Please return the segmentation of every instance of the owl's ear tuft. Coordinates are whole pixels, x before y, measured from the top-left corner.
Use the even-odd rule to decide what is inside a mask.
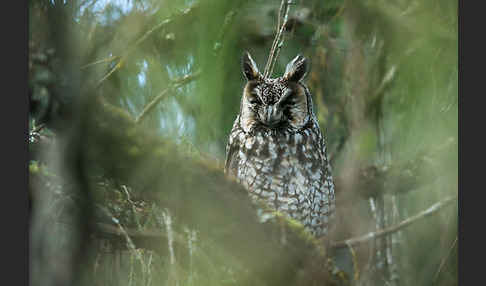
[[[305,76],[307,72],[307,65],[308,67],[307,59],[299,54],[291,61],[287,64],[285,72],[283,77],[287,80],[297,82],[303,79]]]
[[[251,57],[249,53],[250,52],[245,51],[243,54],[241,62],[242,64],[242,69],[243,73],[247,79],[248,80],[255,80],[261,78],[261,75],[254,61]]]

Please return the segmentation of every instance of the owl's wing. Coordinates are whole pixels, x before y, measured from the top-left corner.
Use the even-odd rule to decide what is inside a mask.
[[[227,145],[226,148],[226,157],[224,170],[226,174],[230,174],[229,173],[236,168],[235,163],[236,163],[236,159],[239,149],[239,145],[237,144],[232,140],[230,140]]]
[[[225,165],[224,170],[225,174],[229,174],[236,170],[237,166],[238,156],[240,145],[239,138],[238,140],[238,135],[241,131],[239,125],[239,114],[234,122],[232,129],[230,133],[226,147],[226,154]]]

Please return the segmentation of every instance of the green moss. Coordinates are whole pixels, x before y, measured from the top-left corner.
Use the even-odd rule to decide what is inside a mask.
[[[295,235],[295,239],[314,249],[318,250],[319,256],[325,257],[326,253],[325,248],[321,245],[324,245],[314,235],[305,229],[304,225],[297,221],[278,211],[273,211],[272,213],[277,221],[286,228],[287,232]]]
[[[34,175],[53,176],[49,171],[47,168],[48,167],[44,164],[40,164],[36,161],[31,161],[29,164],[29,170],[30,174]]]

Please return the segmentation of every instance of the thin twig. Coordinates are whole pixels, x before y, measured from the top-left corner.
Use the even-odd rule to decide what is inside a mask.
[[[278,41],[281,25],[282,16],[282,12],[285,10],[286,0],[282,0],[279,11],[278,15],[276,31],[275,32],[275,37],[272,43],[270,54],[264,69],[264,77],[266,78],[268,75],[268,71],[270,67],[271,63],[273,59],[273,55],[275,50],[276,45]]]
[[[214,45],[213,47],[213,51],[215,55],[218,55],[222,47],[222,43],[225,35],[226,35],[228,28],[232,23],[237,13],[235,10],[230,10],[226,15],[224,20],[223,25],[219,33],[217,40]]]
[[[385,75],[379,85],[375,92],[373,94],[371,101],[375,100],[384,94],[382,94],[382,93],[385,88],[394,78],[396,73],[397,68],[394,64]]]
[[[278,18],[278,26],[276,34],[270,52],[264,71],[264,77],[267,78],[271,75],[276,59],[278,55],[279,51],[283,45],[283,32],[287,24],[290,5],[293,3],[289,0],[282,0],[280,7]],[[284,21],[281,23],[282,19]],[[284,15],[282,18],[282,14]]]
[[[286,11],[283,24],[282,24],[280,32],[281,36],[280,35],[280,40],[277,44],[275,52],[275,54],[272,61],[271,62],[270,67],[268,73],[269,78],[272,75],[275,64],[279,55],[279,53],[283,45],[284,41],[284,35],[283,31],[284,31],[288,21],[288,16],[290,1],[289,1],[286,8]]]
[[[98,87],[110,76],[117,70],[121,68],[124,62],[125,58],[126,57],[121,57],[117,64],[101,79],[98,81],[97,85]]]
[[[141,229],[142,227],[140,223],[140,221],[137,215],[136,205],[135,204],[131,199],[129,191],[127,186],[126,185],[122,185],[121,188],[123,190],[127,197],[127,201],[130,203],[132,212],[136,223],[138,227],[139,228]]]
[[[399,223],[389,227],[357,237],[348,239],[343,241],[334,242],[330,243],[333,248],[340,248],[349,247],[349,245],[355,245],[361,243],[366,242],[372,239],[384,236],[395,232],[415,222],[431,215],[437,212],[444,207],[457,200],[457,196],[453,196],[445,199],[436,203],[427,209],[421,212],[414,216],[408,218]]]
[[[191,82],[200,76],[201,72],[197,71],[192,74],[186,75],[180,78],[173,81],[170,86],[165,89],[150,102],[145,107],[138,117],[136,118],[135,123],[139,123],[151,110],[153,110],[156,105],[171,91],[175,90],[180,87]]]
[[[457,243],[458,237],[457,239],[457,235],[449,250],[447,255],[443,258],[439,267],[435,275],[434,282],[437,282],[437,278],[438,279],[441,272],[446,262],[451,255],[452,251],[455,247]]]
[[[356,253],[352,245],[348,244],[347,245],[347,246],[352,256],[352,259],[354,271],[354,277],[353,277],[355,282],[358,282],[360,278],[360,272]]]
[[[275,29],[276,36],[279,32],[281,27],[282,22],[282,14],[285,9],[286,1],[284,0],[281,3],[279,10],[278,16],[276,30]],[[272,42],[272,48],[275,43],[276,38],[275,37],[273,44]]]
[[[153,27],[135,42],[134,47],[138,45],[144,41],[152,34],[156,31],[174,21],[174,18],[181,16],[187,15],[188,14],[195,9],[198,4],[195,4],[190,7],[189,7],[178,13],[176,13],[168,18],[162,21],[158,24]]]
[[[81,67],[80,69],[85,69],[91,66],[98,64],[107,62],[111,62],[121,57],[119,56],[112,56],[107,58],[106,58],[89,63]]]
[[[34,133],[38,133],[39,132],[46,127],[46,124],[44,123],[42,123],[38,125],[30,132]]]
[[[143,260],[142,254],[140,250],[136,248],[136,247],[129,235],[125,229],[121,224],[117,218],[106,208],[104,207],[100,207],[101,210],[106,213],[117,226],[122,236],[125,238],[127,247],[134,253],[136,257],[139,261],[141,265],[143,270],[146,270],[146,265]]]
[[[174,18],[185,15],[189,14],[199,4],[195,4],[190,7],[180,12],[170,16],[170,17],[162,21],[153,27],[149,30],[136,41],[133,46],[127,48],[125,52],[121,55],[116,57],[120,58],[119,62],[98,82],[97,86],[99,86],[110,76],[117,70],[120,68],[127,57],[138,45],[146,40],[151,34],[172,22],[173,22]],[[100,60],[100,61],[85,65],[84,67],[107,60]]]

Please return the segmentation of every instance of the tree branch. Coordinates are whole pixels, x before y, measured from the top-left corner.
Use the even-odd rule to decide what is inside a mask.
[[[457,196],[453,196],[445,199],[436,203],[427,209],[413,216],[406,219],[399,223],[389,227],[357,237],[348,239],[343,241],[334,242],[330,243],[332,248],[343,248],[366,242],[373,239],[387,235],[393,233],[397,231],[429,216],[438,212],[439,210],[457,200]]]
[[[80,69],[85,69],[94,65],[100,64],[102,63],[111,62],[115,60],[120,58],[120,56],[112,56],[107,58],[106,58],[89,63],[81,67]]]
[[[438,279],[440,274],[441,273],[444,266],[448,259],[451,255],[453,250],[457,244],[458,239],[457,236],[456,237],[449,250],[447,254],[442,260],[438,269],[434,277],[434,282],[437,282]]]
[[[278,17],[278,21],[276,35],[274,39],[266,65],[264,71],[264,78],[267,78],[271,76],[275,62],[278,56],[280,50],[283,45],[283,32],[287,24],[290,5],[293,3],[289,0],[282,0],[279,11]],[[282,14],[284,15],[282,18]],[[283,21],[281,25],[282,19]]]
[[[197,6],[198,8],[198,4],[194,4],[194,5],[190,7],[172,15],[164,20],[160,22],[142,35],[132,46],[127,47],[125,51],[121,55],[99,60],[85,65],[81,68],[83,69],[90,66],[101,63],[106,62],[110,62],[114,60],[119,59],[116,65],[104,76],[98,82],[97,86],[99,86],[110,76],[123,65],[123,63],[131,52],[135,50],[137,46],[146,40],[150,36],[155,32],[173,22],[176,17],[187,15],[193,11],[194,11]]]
[[[166,88],[149,103],[145,106],[143,110],[140,114],[135,120],[135,123],[138,123],[142,121],[149,112],[153,110],[156,105],[164,98],[165,98],[168,93],[173,91],[180,87],[185,85],[191,82],[199,77],[201,73],[201,71],[197,71],[193,73],[186,75],[180,78],[173,80],[169,87]]]
[[[289,281],[295,281],[294,285],[306,285],[299,283],[300,279],[310,279],[325,280],[329,274],[323,266],[327,261],[326,250],[303,226],[276,214],[276,220],[261,223],[246,190],[234,180],[225,176],[221,169],[211,162],[196,160],[186,154],[177,145],[162,139],[141,127],[128,117],[124,110],[105,104],[98,96],[99,101],[92,103],[87,110],[90,114],[85,122],[86,134],[82,140],[84,163],[91,170],[97,170],[97,176],[109,177],[123,184],[129,185],[138,197],[156,201],[162,207],[170,209],[176,223],[199,231],[199,241],[211,241],[211,245],[217,245],[219,254],[209,250],[204,251],[210,260],[216,259],[220,253],[225,253],[235,259],[235,267],[244,267],[245,271],[240,274],[240,281],[253,285],[256,280],[271,285],[282,285]],[[125,229],[135,245],[145,239],[150,240],[158,233]],[[120,231],[111,229],[110,232],[118,236],[123,235]],[[282,244],[281,235],[285,231],[286,243]],[[154,242],[153,248],[162,244]],[[308,273],[300,276],[295,273]],[[162,234],[161,239],[168,239]]]

